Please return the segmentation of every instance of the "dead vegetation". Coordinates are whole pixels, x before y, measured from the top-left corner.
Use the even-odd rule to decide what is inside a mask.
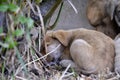
[[[7,7],[7,10],[0,13],[4,13],[5,19],[4,23],[5,25],[0,26],[0,79],[3,80],[119,80],[120,76],[120,75],[115,73],[116,72],[109,72],[109,70],[105,73],[101,73],[97,75],[94,75],[86,76],[82,74],[77,74],[74,70],[70,71],[69,70],[70,65],[65,69],[64,70],[60,67],[57,68],[59,69],[55,69],[47,64],[46,59],[45,61],[46,56],[50,54],[49,52],[48,54],[43,56],[40,52],[42,45],[41,45],[46,31],[48,30],[46,29],[50,29],[54,28],[57,22],[57,18],[56,21],[56,22],[48,28],[46,26],[48,23],[50,19],[50,18],[55,10],[62,1],[63,0],[58,0],[56,4],[50,12],[45,16],[44,17],[42,16],[40,8],[36,3],[41,3],[41,2],[26,0],[23,3],[22,1],[18,2],[16,2],[20,0],[13,0],[13,3],[11,0],[6,2],[2,2],[2,0],[1,0],[0,5],[0,11],[3,7],[4,5],[2,4],[9,4],[13,5],[10,7],[17,7],[11,9]],[[72,5],[76,12],[77,12],[74,6]],[[33,20],[29,17],[33,16]],[[60,10],[59,12],[58,16],[59,18]],[[12,4],[16,4],[17,6],[16,6]],[[43,2],[45,1],[47,0],[43,0]],[[53,2],[55,1],[57,0],[53,0]],[[5,6],[6,7],[8,5],[5,5]]]

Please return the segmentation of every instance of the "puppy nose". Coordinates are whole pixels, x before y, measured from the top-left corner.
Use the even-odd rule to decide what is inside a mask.
[[[55,62],[56,60],[54,57],[51,62]]]

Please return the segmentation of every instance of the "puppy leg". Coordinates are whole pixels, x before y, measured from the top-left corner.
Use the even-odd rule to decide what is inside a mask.
[[[97,68],[95,67],[97,67],[95,63],[94,65],[94,57],[95,57],[93,53],[93,49],[91,45],[89,45],[86,41],[81,39],[76,39],[78,40],[73,41],[72,45],[71,43],[70,52],[71,56],[73,60],[78,66],[81,72],[85,74],[96,73]]]

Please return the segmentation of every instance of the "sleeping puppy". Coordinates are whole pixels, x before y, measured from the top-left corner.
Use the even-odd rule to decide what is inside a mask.
[[[65,67],[67,67],[70,63],[71,65],[71,67],[74,68],[84,74],[92,74],[90,73],[96,74],[101,71],[103,71],[107,68],[108,68],[112,71],[113,70],[114,58],[114,43],[112,39],[100,32],[95,31],[93,30],[89,30],[81,28],[80,29],[66,30],[59,30],[48,32],[45,37],[46,42],[47,46],[47,53],[53,50],[54,49],[60,44],[59,48],[57,48],[57,51],[51,53],[47,58],[47,59],[50,62],[58,60],[58,58],[62,57],[60,63],[62,65]]]

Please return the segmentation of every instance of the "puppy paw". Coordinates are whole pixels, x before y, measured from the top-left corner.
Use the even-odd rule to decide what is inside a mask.
[[[70,68],[77,68],[77,65],[71,60],[61,60],[59,64],[63,67],[67,67],[70,63]]]

